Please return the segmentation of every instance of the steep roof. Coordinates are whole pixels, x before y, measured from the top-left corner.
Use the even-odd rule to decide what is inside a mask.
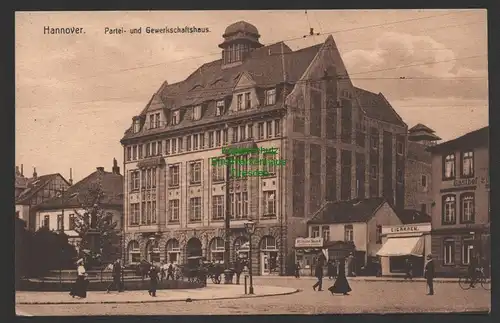
[[[241,74],[245,72],[252,78],[258,88],[271,88],[284,82],[284,74],[288,83],[298,82],[324,43],[294,51],[292,51],[284,42],[269,45],[251,51],[248,58],[239,65],[223,68],[221,59],[204,64],[195,71],[183,81],[171,84],[164,83],[140,115],[145,115],[151,109],[158,109],[160,99],[165,110],[175,110],[179,108],[195,105],[212,101],[226,99],[231,96]],[[206,105],[203,117],[199,120],[192,120],[187,117],[181,117],[180,123],[174,126],[169,126],[168,129],[174,130],[189,126],[208,124],[227,116],[216,116],[215,104]],[[125,133],[123,140],[166,131],[164,127],[146,130],[133,134],[131,126]],[[280,95],[276,95],[276,106],[282,106],[282,99]],[[284,55],[280,55],[283,48]],[[255,110],[248,112],[254,114]],[[270,110],[273,107],[265,107]]]
[[[383,204],[386,202],[384,198],[371,198],[367,199],[356,199],[348,201],[328,202],[314,215],[312,219],[308,221],[308,224],[321,224],[346,223],[367,222]]]
[[[436,153],[444,151],[468,149],[471,149],[479,147],[489,147],[489,126],[487,126],[474,131],[473,131],[449,141],[444,142],[434,146],[427,148],[431,153]]]
[[[28,202],[37,192],[59,176],[69,185],[70,185],[64,177],[59,173],[52,174],[42,175],[36,178],[32,178],[28,179],[27,183],[27,187],[18,197],[15,204],[22,204]]]
[[[407,126],[402,119],[389,103],[382,93],[375,94],[375,93],[356,87],[354,87],[355,93],[363,110],[365,111],[368,117],[378,120],[402,126]]]
[[[417,210],[409,209],[406,209],[402,210],[398,210],[396,213],[399,218],[402,222],[404,224],[431,223],[431,216],[427,214]]]
[[[423,131],[431,133],[435,133],[435,131],[427,126],[420,123],[418,123],[418,124],[409,129],[408,132],[410,133],[418,131]]]
[[[69,187],[63,196],[56,197],[42,203],[37,208],[42,210],[66,208],[74,208],[81,207],[81,200],[91,186],[98,183],[100,178],[104,196],[101,202],[103,205],[122,206],[123,204],[123,176],[115,173],[97,170],[75,184]]]

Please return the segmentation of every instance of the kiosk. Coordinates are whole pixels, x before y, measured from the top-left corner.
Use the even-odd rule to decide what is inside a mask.
[[[393,226],[382,226],[382,247],[376,254],[381,257],[382,276],[405,276],[407,267],[406,260],[411,262],[414,277],[418,277],[423,275],[425,263],[425,255],[431,253],[431,223],[414,224]]]
[[[323,238],[317,237],[319,238],[297,238],[295,242],[295,256],[296,264],[298,261],[300,268],[299,272],[301,276],[314,276],[314,270],[319,258],[320,259],[328,259],[328,255],[323,247],[324,247],[324,243]]]

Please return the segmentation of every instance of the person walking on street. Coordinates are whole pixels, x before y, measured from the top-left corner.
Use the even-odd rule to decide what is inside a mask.
[[[156,266],[153,264],[152,263],[149,272],[150,282],[149,295],[153,297],[156,297],[156,294],[158,282],[158,272]]]
[[[298,261],[295,265],[295,278],[300,278],[300,270],[301,268]]]
[[[334,285],[327,289],[331,292],[332,295],[336,294],[340,294],[347,295],[352,290],[346,278],[346,268],[345,270],[346,264],[344,259],[339,262],[338,270],[338,274],[336,279]]]
[[[173,280],[175,280],[174,277],[174,267],[172,263],[170,262],[168,265],[166,270],[167,272],[166,280],[169,280],[169,278]]]
[[[473,288],[475,287],[475,284],[477,280],[478,263],[477,258],[475,257],[471,257],[468,268],[468,274],[470,278],[470,287]]]
[[[427,283],[428,289],[429,290],[427,295],[434,295],[433,282],[435,271],[434,264],[431,253],[427,257],[427,262],[425,266],[424,273],[425,278]]]
[[[113,280],[108,286],[106,290],[107,294],[108,293],[115,287],[118,292],[122,292],[123,290],[121,282],[121,274],[122,268],[120,259],[118,259],[113,263],[112,270],[112,276]]]
[[[332,260],[328,260],[327,267],[328,278],[331,280],[336,276],[335,273],[335,269],[334,264]]]
[[[71,291],[70,290],[70,294],[73,298],[75,297],[82,298],[86,298],[87,294],[87,290],[88,280],[86,280],[87,274],[84,265],[84,261],[83,259],[79,259],[76,264],[77,264],[77,278]]]
[[[167,266],[165,262],[163,261],[161,261],[160,268],[160,281],[164,281],[162,280],[165,279]]]
[[[321,262],[319,260],[315,268],[315,277],[317,278],[317,282],[313,285],[313,289],[315,292],[317,287],[318,287],[318,291],[322,291],[322,287],[323,271],[323,267]]]
[[[412,267],[412,263],[408,257],[405,261],[405,280],[408,279],[412,280],[412,273],[413,275]]]

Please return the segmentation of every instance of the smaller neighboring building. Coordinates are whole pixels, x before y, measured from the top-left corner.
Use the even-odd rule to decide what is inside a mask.
[[[16,166],[15,175],[15,199],[19,198],[18,197],[23,191],[27,189],[28,185],[29,179],[24,176],[23,171],[23,166],[22,164],[20,169],[19,166]]]
[[[113,221],[117,221],[117,230],[121,230],[122,226],[123,210],[123,177],[120,173],[120,169],[117,165],[116,159],[111,172],[106,172],[103,167],[97,167],[96,171],[92,173],[66,190],[63,194],[41,204],[37,207],[36,218],[36,228],[46,227],[52,230],[64,232],[69,238],[69,242],[78,248],[79,236],[75,229],[75,223],[78,213],[83,214],[82,202],[91,186],[100,183],[104,196],[101,202],[101,206],[105,212],[113,214]],[[117,246],[115,253],[122,254],[121,246]],[[109,256],[117,256],[115,255],[106,255]]]
[[[405,197],[404,208],[419,210],[424,213],[430,213],[432,201],[432,170],[431,153],[425,149],[436,144],[436,141],[442,139],[435,135],[435,131],[420,123],[408,130],[408,152],[405,161]]]
[[[431,253],[431,217],[427,214],[421,212],[417,210],[403,210],[398,212],[398,216],[403,224],[395,226],[382,226],[382,238],[383,246],[376,254],[380,256],[381,272],[383,276],[400,276],[405,275],[407,268],[407,261],[411,263],[414,277],[422,276],[425,263],[425,255]]]
[[[21,171],[19,171],[19,177],[16,173],[16,194],[17,194],[15,202],[16,216],[25,221],[28,229],[33,231],[37,229],[35,224],[36,208],[38,205],[53,198],[62,191],[66,190],[71,184],[62,175],[58,173],[39,176],[34,167],[33,177],[28,179],[23,176]]]
[[[432,153],[433,188],[432,186],[434,205],[432,212],[432,253],[435,257],[436,273],[442,276],[455,276],[465,273],[472,257],[479,256],[481,264],[488,272],[491,262],[490,241],[490,196],[489,173],[489,127],[485,127],[427,149]]]
[[[323,249],[327,249],[326,256],[329,259],[336,259],[351,254],[354,256],[349,272],[359,272],[362,267],[371,267],[371,263],[375,262],[377,252],[382,246],[382,226],[401,225],[402,223],[392,207],[384,198],[370,198],[368,199],[358,199],[346,201],[330,202],[325,203],[319,211],[307,223],[309,238],[323,238],[324,244]]]

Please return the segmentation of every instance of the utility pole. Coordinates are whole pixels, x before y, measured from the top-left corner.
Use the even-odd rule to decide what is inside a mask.
[[[224,159],[226,165],[225,184],[225,225],[224,229],[225,235],[225,243],[224,258],[225,270],[224,274],[225,279],[224,284],[232,284],[232,275],[230,271],[230,226],[231,210],[230,187],[230,175],[231,163],[234,159],[227,154]]]
[[[282,167],[278,168],[279,172],[279,191],[280,196],[279,201],[280,233],[280,243],[279,247],[280,253],[280,275],[285,275],[284,268],[285,256],[284,254],[286,249],[284,244],[286,240],[284,236],[283,201],[283,189],[284,187],[283,182],[285,173]],[[284,123],[285,125],[286,115],[287,114],[285,101],[286,99],[286,85],[287,87],[286,78],[286,67],[284,53],[284,45],[281,41],[281,52],[283,75],[283,87],[282,91],[283,109],[284,111],[282,121],[279,125],[284,130],[285,128]],[[279,131],[281,135],[280,142],[280,152],[279,156],[284,156],[284,140],[283,142],[284,131]]]

